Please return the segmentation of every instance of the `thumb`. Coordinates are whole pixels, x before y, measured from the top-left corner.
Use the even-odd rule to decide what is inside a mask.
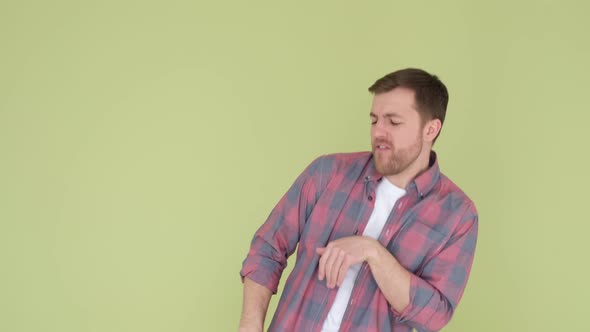
[[[318,247],[317,249],[316,247],[316,251],[319,255],[323,255],[323,254],[326,250],[326,248],[324,247]]]

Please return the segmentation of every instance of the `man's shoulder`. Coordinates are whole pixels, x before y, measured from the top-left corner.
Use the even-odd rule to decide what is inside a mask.
[[[306,174],[316,179],[318,188],[322,188],[334,179],[341,179],[346,178],[351,180],[358,178],[373,157],[371,152],[366,151],[364,152],[334,153],[321,155],[314,160],[306,169]]]
[[[438,194],[443,197],[451,204],[455,206],[464,210],[471,210],[471,212],[477,214],[477,210],[473,201],[467,193],[448,177],[441,172],[440,175],[440,183],[439,190]]]
[[[362,151],[358,152],[351,152],[337,153],[325,154],[319,157],[323,162],[329,162],[338,164],[339,166],[343,166],[355,164],[360,163],[365,163],[372,158],[372,153],[368,151]]]
[[[372,153],[368,151],[362,151],[360,152],[355,152],[335,153],[325,154],[318,157],[314,162],[316,164],[323,169],[332,172],[340,171],[344,171],[352,167],[356,167],[362,165],[366,165],[370,161],[372,157]]]

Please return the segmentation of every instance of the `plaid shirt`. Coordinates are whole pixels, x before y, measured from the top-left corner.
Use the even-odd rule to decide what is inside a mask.
[[[450,180],[440,172],[436,155],[432,151],[428,169],[413,180],[406,189],[406,194],[396,202],[378,240],[411,274],[410,303],[402,312],[398,312],[389,304],[376,283],[367,264],[363,263],[355,283],[341,326],[340,331],[410,331],[414,328],[419,331],[435,331],[441,329],[450,319],[461,298],[469,276],[475,250],[478,226],[478,216],[473,202]],[[382,177],[375,168],[371,152],[326,155],[315,159],[298,178],[272,211],[265,223],[256,232],[240,273],[276,293],[280,277],[290,255],[297,249],[297,261],[286,283],[269,331],[319,331],[336,296],[337,288],[329,289],[325,280],[318,281],[318,269],[319,255],[314,251],[318,247],[323,247],[333,240],[362,233],[372,211],[377,183]]]

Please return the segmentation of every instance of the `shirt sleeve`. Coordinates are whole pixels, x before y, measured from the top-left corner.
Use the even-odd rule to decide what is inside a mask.
[[[242,280],[247,277],[271,290],[273,294],[276,294],[279,281],[283,271],[287,264],[287,259],[294,251],[298,243],[302,229],[320,194],[318,190],[325,180],[322,174],[323,157],[319,157],[310,164],[298,177],[271,212],[267,219],[254,235],[249,252],[243,263],[240,273]]]
[[[420,332],[427,331],[437,331],[443,328],[450,320],[463,294],[472,265],[476,245],[478,229],[478,214],[471,201],[463,216],[458,228],[440,253],[430,260],[419,275],[412,274],[410,285],[410,303],[400,314],[391,307],[398,321],[410,325]]]

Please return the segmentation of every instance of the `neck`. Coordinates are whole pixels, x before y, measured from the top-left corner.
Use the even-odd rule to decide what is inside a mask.
[[[397,187],[407,189],[408,185],[419,175],[428,169],[429,165],[430,157],[430,149],[426,150],[423,150],[413,163],[409,166],[403,171],[399,173],[394,175],[389,175],[385,177]]]

